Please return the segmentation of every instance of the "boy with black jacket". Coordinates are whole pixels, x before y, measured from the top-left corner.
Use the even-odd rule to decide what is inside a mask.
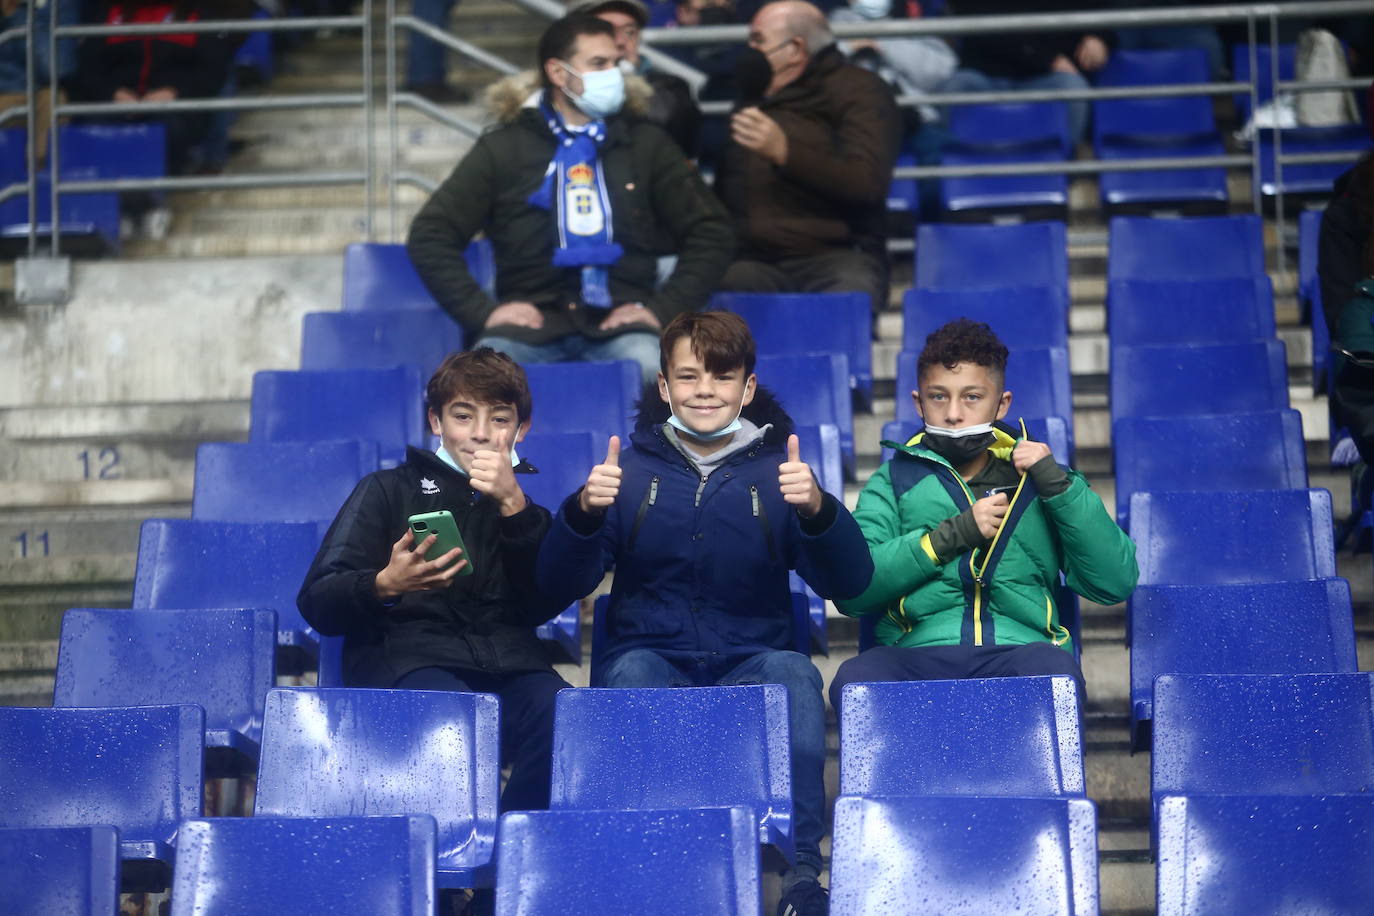
[[[344,504],[328,532],[299,593],[298,606],[305,619],[323,635],[344,636],[344,678],[348,686],[485,692],[497,695],[501,706],[501,761],[513,768],[501,801],[503,810],[546,808],[549,800],[554,696],[568,685],[552,668],[533,630],[565,607],[541,595],[534,586],[536,557],[550,522],[550,512],[526,499],[516,475],[533,469],[518,461],[514,448],[530,427],[531,399],[524,371],[507,356],[487,348],[449,355],[428,383],[426,395],[429,424],[443,444],[433,453],[410,447],[405,464],[365,476]],[[409,516],[442,510],[451,512],[465,544],[431,561],[424,558],[436,535],[416,543],[408,523]]]

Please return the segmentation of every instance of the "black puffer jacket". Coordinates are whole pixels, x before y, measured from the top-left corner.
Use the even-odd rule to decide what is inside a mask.
[[[539,546],[550,525],[550,512],[532,503],[514,516],[502,518],[494,501],[479,499],[465,478],[430,453],[411,448],[404,465],[365,476],[339,511],[307,575],[297,600],[302,616],[322,634],[345,636],[344,675],[348,686],[389,687],[408,672],[431,665],[475,669],[491,673],[549,669],[548,657],[533,629],[562,610],[536,592],[534,572]],[[375,576],[388,562],[392,546],[405,532],[409,515],[444,510],[452,512],[473,567],[472,575],[458,576],[447,589],[406,594],[389,607],[376,596]]]

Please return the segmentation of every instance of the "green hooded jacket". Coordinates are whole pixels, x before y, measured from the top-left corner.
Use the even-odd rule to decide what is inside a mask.
[[[1005,522],[990,543],[940,564],[928,536],[942,521],[968,509],[978,497],[947,461],[921,444],[922,432],[905,445],[883,442],[897,453],[874,473],[860,494],[855,517],[870,546],[875,568],[870,587],[861,595],[837,604],[849,616],[883,615],[875,627],[878,644],[905,647],[952,645],[1019,645],[1045,640],[1072,652],[1071,635],[1060,623],[1056,594],[1061,569],[1070,588],[1092,602],[1111,605],[1127,599],[1139,577],[1134,544],[1115,522],[1082,476],[1069,470],[1070,488],[1050,498],[1039,498],[1032,478],[1023,474],[1011,498]],[[994,427],[996,440],[989,450],[997,457],[1008,461],[1017,439]]]

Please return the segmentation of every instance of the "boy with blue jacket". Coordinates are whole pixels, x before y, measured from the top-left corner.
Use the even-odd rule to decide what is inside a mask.
[[[774,396],[756,385],[754,342],[745,321],[731,312],[711,311],[680,314],[661,336],[657,399],[646,393],[628,449],[621,453],[619,437],[611,437],[605,462],[593,468],[585,486],[564,502],[540,550],[538,576],[540,589],[570,600],[591,593],[609,568],[615,569],[608,613],[608,639],[602,662],[606,687],[645,687],[776,684],[788,687],[797,864],[785,874],[779,914],[827,913],[828,897],[818,881],[824,820],[825,715],[821,676],[807,656],[788,649],[793,643],[789,570],[795,569],[822,596],[838,599],[858,596],[868,585],[873,566],[862,532],[838,498],[821,490],[810,467],[801,460],[792,422]]]

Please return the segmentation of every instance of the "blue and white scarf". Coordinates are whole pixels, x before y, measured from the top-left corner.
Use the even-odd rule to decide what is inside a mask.
[[[540,186],[527,200],[531,205],[555,212],[559,243],[552,258],[556,267],[582,267],[582,300],[587,305],[608,307],[612,305],[608,283],[608,268],[623,255],[623,248],[614,242],[611,208],[598,151],[607,136],[604,120],[595,120],[582,128],[570,129],[544,99],[538,106],[557,142],[556,151]]]

